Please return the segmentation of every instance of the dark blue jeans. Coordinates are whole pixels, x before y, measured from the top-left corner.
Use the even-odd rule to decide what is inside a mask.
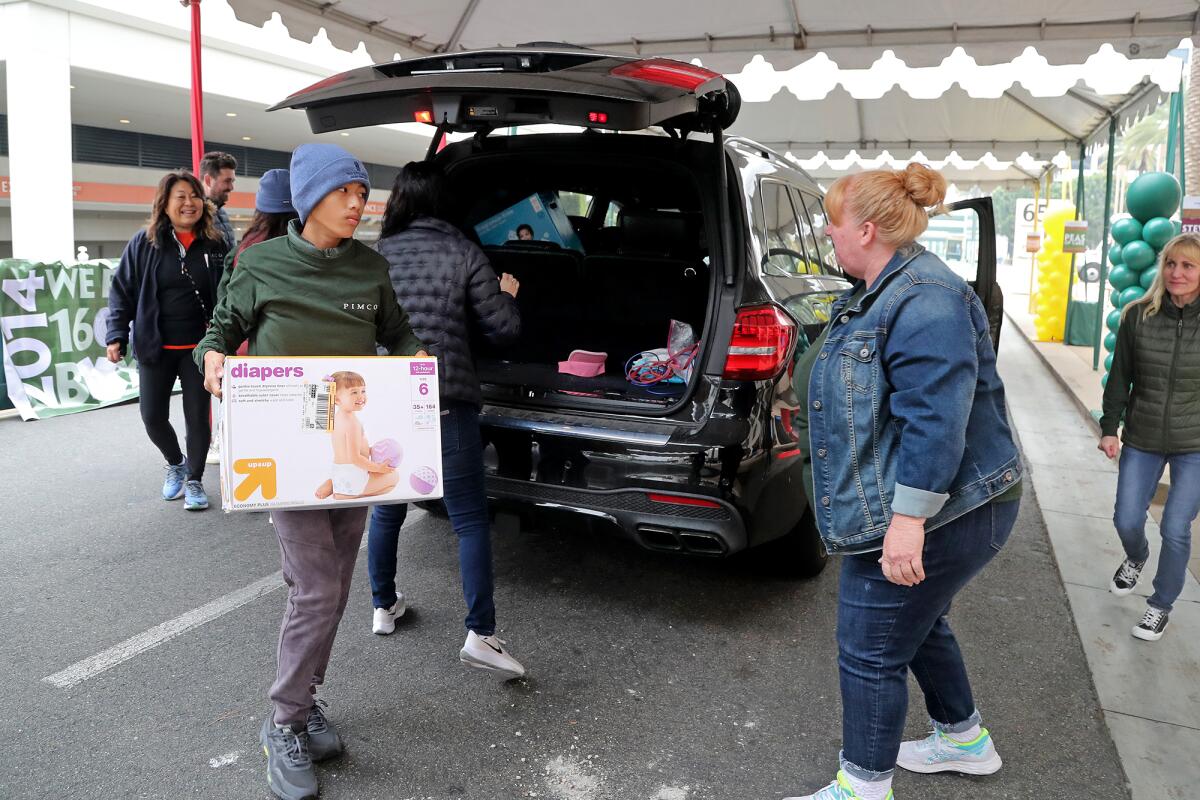
[[[907,671],[911,669],[924,694],[927,710],[933,721],[949,729],[975,719],[975,704],[962,655],[946,618],[955,595],[974,578],[1005,544],[1015,523],[1019,502],[988,503],[927,534],[922,557],[926,579],[912,588],[892,584],[882,574],[879,551],[843,557],[840,585],[837,632],[843,715],[843,768],[859,779],[872,780],[888,776],[894,768],[904,729],[908,699]]]
[[[1148,510],[1166,465],[1170,464],[1171,484],[1165,504],[1160,527],[1162,542],[1157,571],[1153,581],[1154,593],[1148,598],[1148,605],[1170,612],[1184,585],[1191,551],[1191,526],[1200,511],[1200,453],[1168,454],[1145,451],[1124,444],[1121,451],[1114,518],[1114,524],[1128,558],[1144,563],[1151,553],[1145,530]]]
[[[477,408],[469,404],[444,400],[442,407],[441,432],[444,502],[459,543],[459,554],[464,596],[468,609],[464,625],[482,637],[495,633],[491,535],[484,479],[483,452]],[[375,608],[388,608],[397,601],[395,584],[398,534],[407,514],[407,504],[375,505],[371,518],[368,543],[368,569]]]

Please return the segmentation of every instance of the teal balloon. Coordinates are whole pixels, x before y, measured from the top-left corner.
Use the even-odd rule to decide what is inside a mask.
[[[1111,368],[1112,363],[1113,359],[1113,355],[1109,354],[1105,359],[1104,366],[1107,373]]]
[[[1151,287],[1154,280],[1158,273],[1159,268],[1155,266],[1142,271],[1139,275],[1139,285],[1145,290],[1149,290]]]
[[[1116,333],[1107,333],[1103,342],[1106,351],[1110,353],[1115,350],[1116,340]]]
[[[1109,313],[1106,319],[1106,326],[1111,332],[1116,333],[1120,324],[1121,313],[1119,309],[1116,309]]]
[[[1119,300],[1120,300],[1119,307],[1123,308],[1131,302],[1140,299],[1147,291],[1139,286],[1133,286],[1123,290],[1120,295]]]
[[[1115,307],[1119,307],[1119,298],[1121,289],[1114,289],[1110,294],[1110,300],[1111,304]]]
[[[1133,272],[1139,272],[1155,263],[1156,254],[1153,248],[1144,241],[1138,240],[1129,243],[1122,248],[1122,264]]]
[[[1123,249],[1121,245],[1117,244],[1110,245],[1108,252],[1108,260],[1111,265],[1116,266],[1123,263],[1123,258],[1122,253]]]
[[[1130,214],[1143,224],[1156,217],[1170,217],[1178,209],[1182,195],[1180,185],[1172,174],[1161,172],[1149,172],[1140,176],[1131,183],[1126,192],[1126,207]]]
[[[1173,220],[1172,224],[1174,231],[1174,235],[1180,235],[1182,232],[1182,222],[1179,220]]]
[[[1111,286],[1118,291],[1123,290],[1138,284],[1138,274],[1132,271],[1125,266],[1116,266],[1108,273],[1108,280]]]
[[[1144,224],[1142,232],[1142,239],[1156,250],[1161,250],[1175,234],[1174,224],[1169,220],[1163,217],[1155,217]]]
[[[1141,222],[1136,219],[1130,218],[1124,218],[1114,222],[1111,229],[1112,238],[1117,242],[1122,245],[1142,239],[1143,235],[1143,226]]]
[[[1102,387],[1106,387],[1108,380],[1108,373],[1107,373],[1102,377],[1101,381]]]

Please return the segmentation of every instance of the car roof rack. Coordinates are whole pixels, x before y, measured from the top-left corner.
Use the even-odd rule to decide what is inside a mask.
[[[766,160],[775,160],[800,173],[816,183],[816,179],[811,176],[807,171],[793,160],[773,149],[746,137],[738,136],[727,136],[725,142],[757,153]]]

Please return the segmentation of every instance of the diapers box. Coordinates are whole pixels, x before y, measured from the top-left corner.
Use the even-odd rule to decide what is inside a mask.
[[[343,507],[438,498],[443,496],[437,366],[436,358],[384,357],[230,357],[225,360],[221,409],[221,502],[225,511]]]
[[[475,226],[475,230],[483,245],[501,245],[508,241],[522,240],[522,227],[529,227],[529,231],[524,232],[526,237],[537,241],[554,242],[563,248],[583,252],[583,248],[566,213],[559,204],[557,192],[547,191],[531,195]]]

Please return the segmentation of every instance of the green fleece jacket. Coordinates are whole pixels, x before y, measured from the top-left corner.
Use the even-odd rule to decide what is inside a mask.
[[[388,273],[388,261],[362,243],[349,238],[333,249],[321,250],[301,237],[298,222],[292,221],[288,234],[250,247],[241,254],[225,294],[216,307],[209,331],[194,350],[194,360],[203,369],[204,353],[213,350],[227,354],[234,352],[243,340],[249,339],[249,354],[275,356],[375,355],[377,341],[393,355],[412,355],[425,347],[411,329],[407,315],[398,303]]]

